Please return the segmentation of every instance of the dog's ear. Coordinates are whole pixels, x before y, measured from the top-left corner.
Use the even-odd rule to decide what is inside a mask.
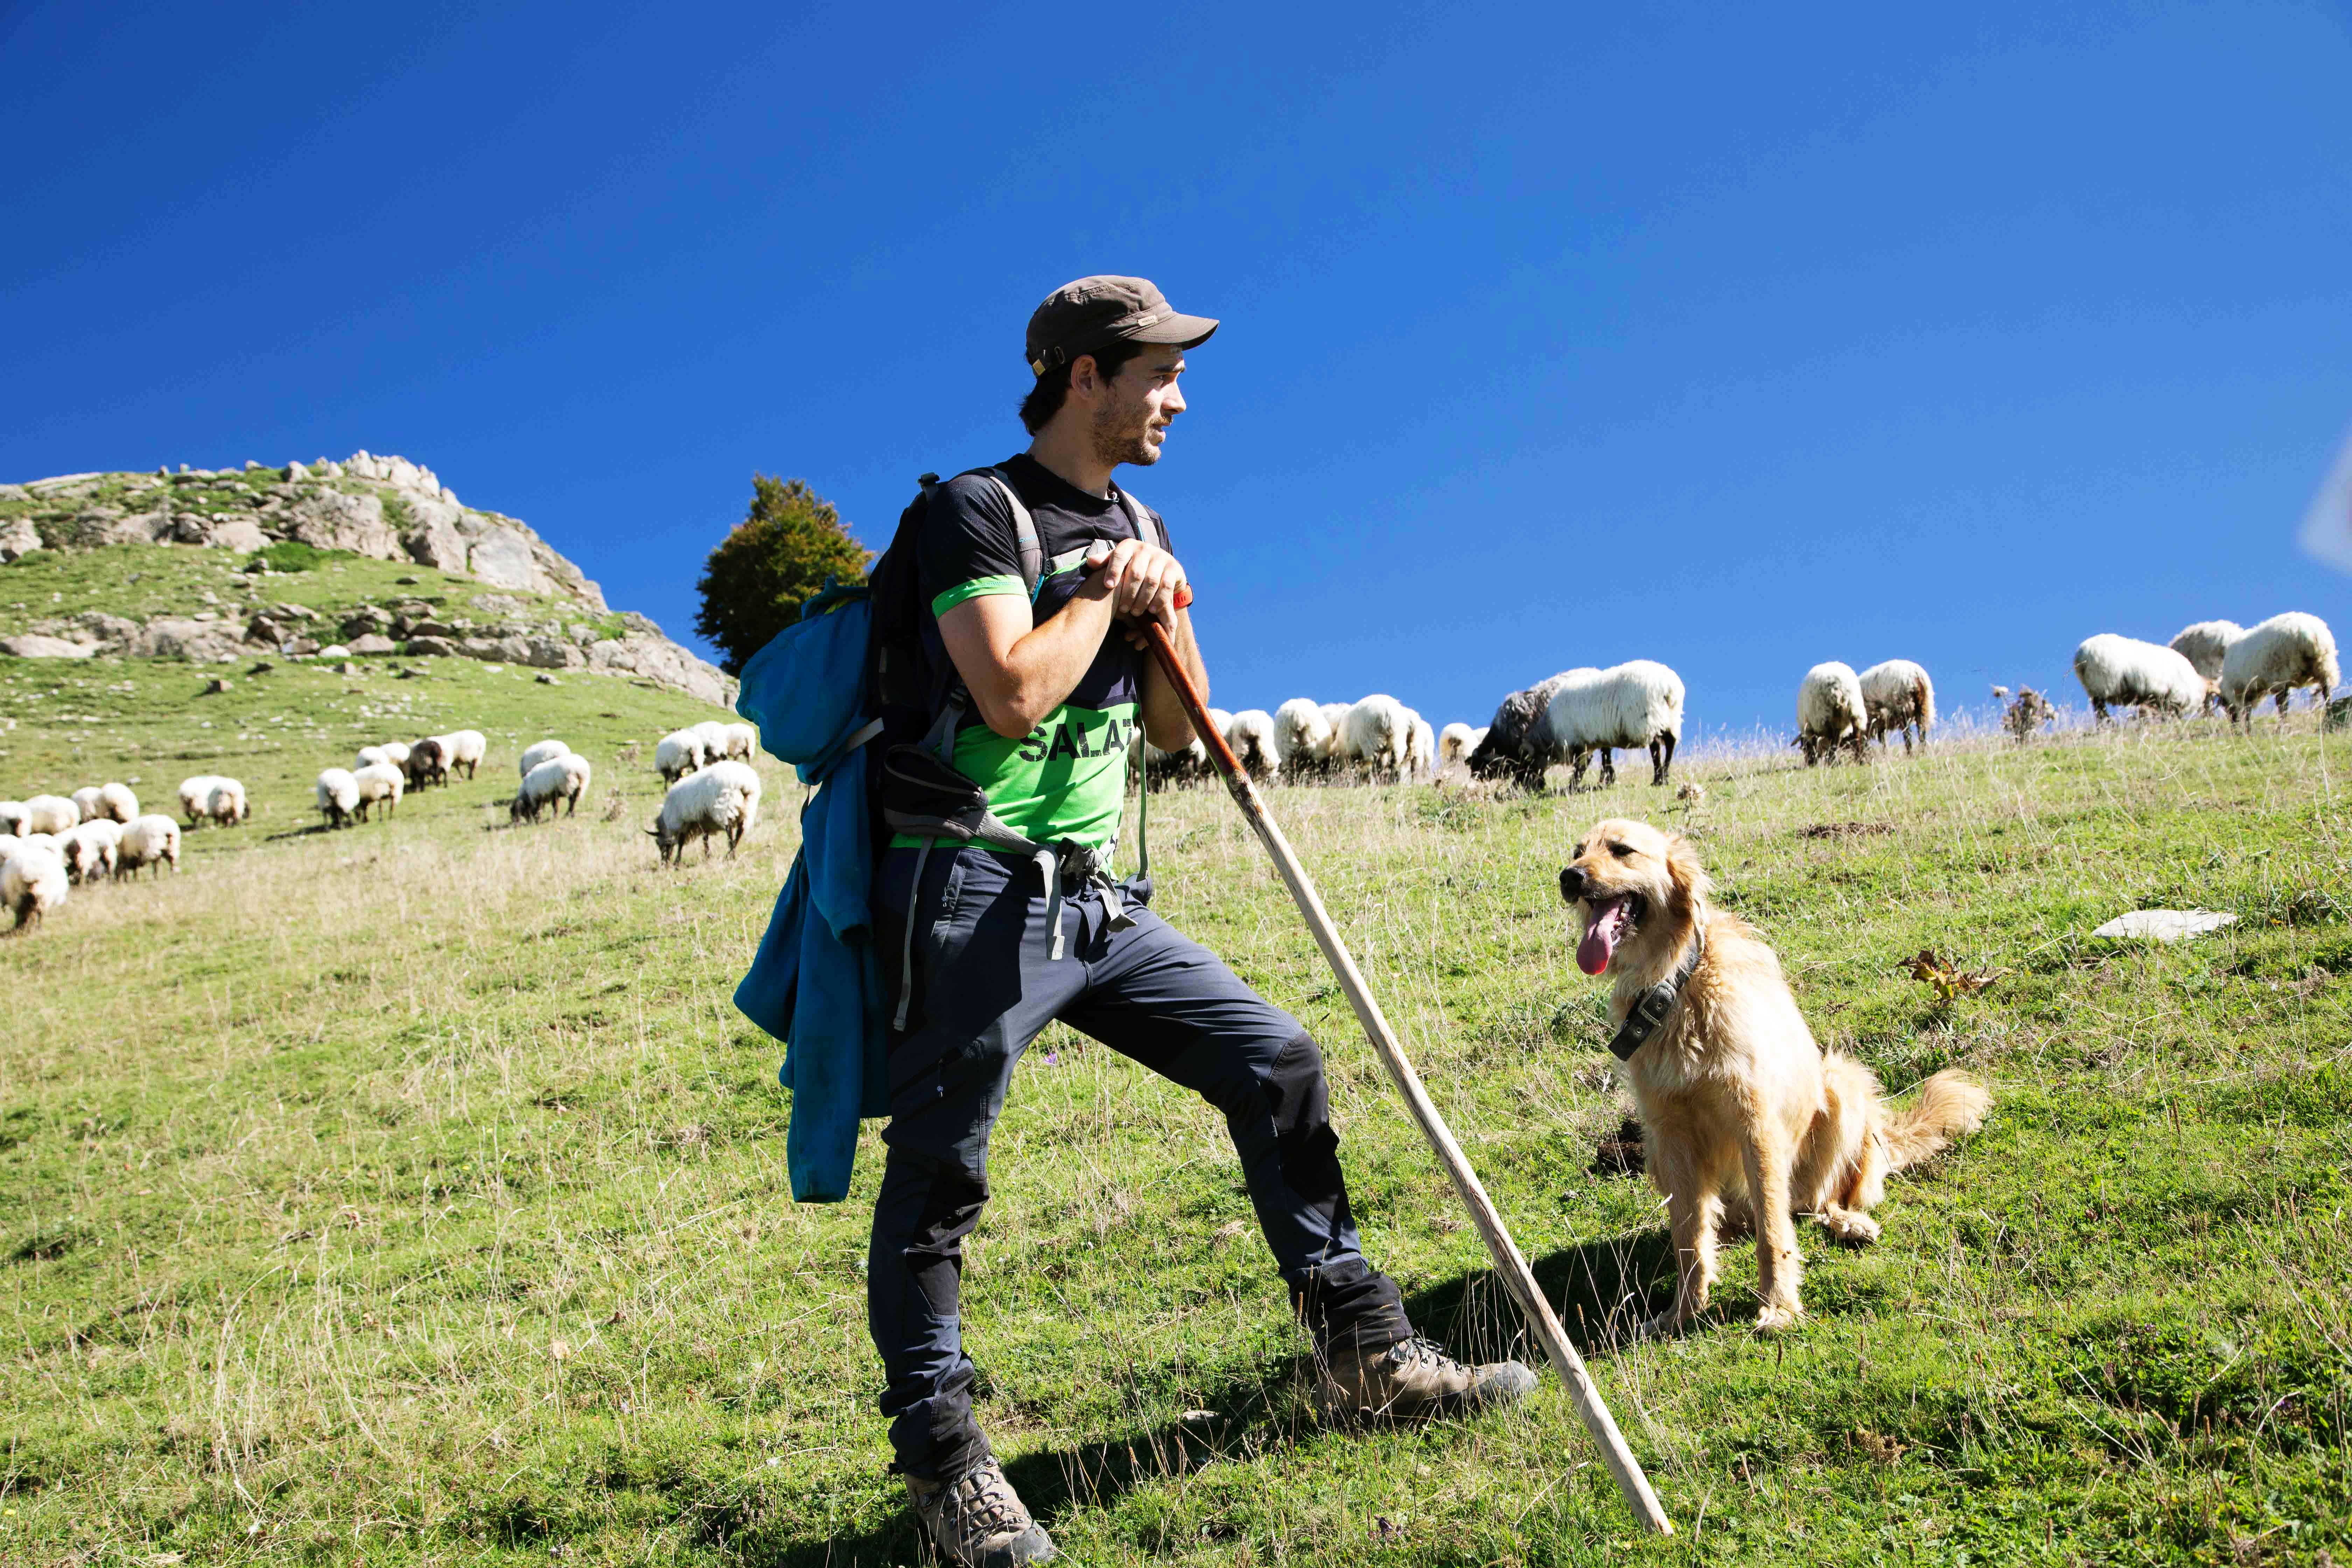
[[[1668,877],[1675,891],[1675,901],[1685,910],[1694,910],[1711,892],[1711,881],[1689,839],[1681,834],[1669,837],[1665,858]]]

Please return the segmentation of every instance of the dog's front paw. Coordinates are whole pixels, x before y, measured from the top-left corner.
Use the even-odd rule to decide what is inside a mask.
[[[1782,1332],[1795,1328],[1801,1322],[1803,1314],[1801,1308],[1773,1305],[1767,1305],[1759,1310],[1755,1322],[1756,1332],[1768,1334]]]
[[[1834,1239],[1848,1244],[1859,1246],[1874,1243],[1880,1239],[1882,1230],[1879,1223],[1866,1215],[1855,1211],[1839,1210],[1826,1213],[1821,1217],[1823,1226]]]

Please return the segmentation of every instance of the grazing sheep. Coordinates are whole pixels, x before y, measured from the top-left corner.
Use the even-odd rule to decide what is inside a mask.
[[[219,775],[195,775],[183,781],[177,789],[183,815],[189,826],[193,826],[204,817],[214,786],[221,781]]]
[[[355,818],[360,803],[360,788],[354,774],[349,770],[331,767],[320,772],[314,784],[314,798],[331,830],[340,828]]]
[[[1434,775],[1436,742],[1434,729],[1417,711],[1407,710],[1410,720],[1406,763],[1408,776],[1415,780]]]
[[[655,767],[667,783],[673,784],[702,765],[700,738],[692,727],[665,734],[657,742],[655,754]]]
[[[141,815],[140,804],[135,795],[127,785],[118,782],[110,782],[100,787],[98,816],[126,826]]]
[[[234,778],[221,776],[214,779],[205,805],[205,816],[218,826],[235,826],[249,819],[250,812],[243,784]]]
[[[436,784],[446,785],[447,782],[447,755],[444,742],[439,737],[426,737],[410,745],[404,768],[409,788],[418,790]]]
[[[1548,730],[1548,714],[1551,697],[1563,682],[1584,670],[1563,671],[1529,688],[1511,693],[1498,706],[1480,743],[1473,749],[1467,762],[1473,776],[1481,779],[1506,778],[1530,791],[1541,789],[1546,770],[1558,754]]]
[[[539,821],[541,811],[550,809],[557,800],[564,800],[568,805],[565,815],[576,815],[576,803],[588,785],[592,771],[587,760],[567,752],[539,763],[524,779],[510,805],[510,822]]]
[[[2038,731],[2055,720],[2056,710],[2046,698],[2031,687],[2021,687],[2014,700],[2003,711],[2002,728],[2020,743],[2027,742]],[[1995,687],[1996,695],[2006,696],[2005,688]]]
[[[710,858],[710,839],[723,835],[728,844],[728,857],[731,859],[741,838],[754,826],[762,787],[757,773],[747,763],[721,760],[669,787],[655,825],[646,831],[656,837],[662,865],[683,865],[683,849],[697,837],[704,842],[706,862]]]
[[[1486,731],[1458,721],[1450,722],[1440,731],[1437,739],[1437,766],[1441,770],[1459,765],[1466,766],[1469,758],[1484,738]]]
[[[2185,657],[2171,648],[2111,634],[2098,634],[2082,642],[2074,655],[2073,667],[2088,697],[2097,722],[2109,722],[2108,705],[2137,707],[2144,718],[2150,713],[2167,717],[2178,716],[2203,704],[2213,687]]]
[[[384,747],[379,743],[361,747],[356,754],[352,768],[357,769],[389,763],[390,759]]]
[[[444,743],[449,768],[453,771],[462,768],[467,779],[472,779],[486,752],[486,741],[481,732],[471,730],[461,730],[436,737]]]
[[[1273,775],[1279,764],[1276,722],[1272,715],[1262,710],[1244,710],[1232,715],[1223,731],[1227,744],[1245,773],[1254,779],[1262,780]]]
[[[706,720],[691,727],[691,731],[696,735],[700,755],[700,766],[707,767],[714,762],[727,758],[729,743],[728,724],[719,721]]]
[[[2284,720],[2292,690],[2300,686],[2316,686],[2319,705],[2325,707],[2341,678],[2336,648],[2330,629],[2319,617],[2301,612],[2287,612],[2259,623],[2229,646],[2219,682],[2220,700],[2234,722],[2242,719],[2250,730],[2254,710],[2265,696],[2274,696],[2278,715]]]
[[[44,845],[29,844],[16,847],[0,864],[0,901],[15,914],[14,933],[20,934],[39,924],[46,913],[62,906],[68,898],[68,876],[59,854]]]
[[[2244,635],[2244,628],[2229,620],[2213,620],[2192,624],[2177,634],[2168,646],[2188,659],[2200,675],[2210,680],[2220,679],[2228,647]]]
[[[79,885],[101,873],[110,878],[116,874],[121,826],[110,819],[95,818],[83,823],[58,840],[58,847],[69,880]]]
[[[746,722],[720,723],[719,729],[724,739],[723,756],[728,759],[750,761],[758,753],[758,732],[755,727]]]
[[[1282,703],[1274,715],[1274,742],[1278,766],[1285,778],[1296,782],[1305,777],[1327,773],[1332,763],[1336,735],[1322,709],[1311,700],[1298,697]]]
[[[0,801],[0,836],[21,836],[27,831],[27,815],[25,804],[19,801]]]
[[[562,741],[546,739],[524,750],[519,760],[519,776],[526,778],[541,764],[556,757],[570,754],[572,749]]]
[[[1172,752],[1163,750],[1146,738],[1144,742],[1146,787],[1163,788],[1192,782],[1206,775],[1211,767],[1205,744],[1196,735],[1181,748]]]
[[[175,819],[162,814],[144,814],[125,827],[117,849],[117,877],[133,873],[142,867],[153,867],[155,876],[160,877],[162,867],[168,863],[176,875],[179,868],[181,847],[181,826]]]
[[[1362,770],[1373,782],[1392,782],[1402,776],[1408,764],[1412,716],[1401,701],[1382,693],[1364,698],[1348,709],[1338,729],[1340,738],[1339,751],[1341,761]]]
[[[74,790],[70,796],[79,813],[81,822],[88,822],[97,816],[101,792],[99,786],[91,785]]]
[[[1613,750],[1620,747],[1648,750],[1653,764],[1653,785],[1667,782],[1683,722],[1685,685],[1675,671],[1653,660],[1634,660],[1603,669],[1569,671],[1552,692],[1541,727],[1557,754],[1564,753],[1570,768],[1570,788],[1580,787],[1589,756],[1597,750],[1601,760],[1600,784],[1614,783]]]
[[[1799,733],[1795,743],[1801,749],[1807,766],[1813,766],[1825,755],[1833,763],[1837,746],[1848,743],[1857,764],[1866,760],[1864,749],[1867,722],[1867,707],[1856,672],[1842,661],[1829,661],[1813,667],[1802,679],[1798,697]]]
[[[1889,659],[1862,671],[1859,678],[1865,706],[1868,734],[1883,747],[1889,731],[1900,731],[1907,755],[1913,751],[1912,730],[1916,724],[1920,748],[1925,749],[1936,715],[1933,684],[1924,668],[1910,660]]]
[[[24,804],[26,815],[22,834],[60,835],[80,824],[81,813],[73,801],[66,797],[44,795],[30,797]]]
[[[356,814],[360,822],[369,820],[371,807],[378,803],[383,804],[383,816],[393,816],[404,788],[404,776],[398,768],[386,762],[375,763],[352,771],[352,776],[358,795]]]

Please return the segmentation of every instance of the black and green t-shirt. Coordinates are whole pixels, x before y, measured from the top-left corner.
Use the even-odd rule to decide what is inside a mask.
[[[1010,741],[992,732],[975,711],[967,711],[957,732],[952,761],[958,770],[982,785],[996,816],[1041,844],[1067,840],[1099,847],[1117,836],[1129,749],[1139,742],[1139,708],[1145,656],[1115,632],[1107,635],[1089,668],[1064,703],[1025,737]],[[1024,595],[1013,518],[1003,495],[985,476],[965,474],[936,489],[923,524],[917,554],[919,591],[931,611],[923,626],[925,652],[941,668],[948,661],[936,619],[955,605],[983,595]],[[1082,492],[1024,454],[997,465],[1034,515],[1045,566],[1033,604],[1033,618],[1040,625],[1068,604],[1084,580],[1083,552],[1092,542],[1136,536],[1119,501]]]

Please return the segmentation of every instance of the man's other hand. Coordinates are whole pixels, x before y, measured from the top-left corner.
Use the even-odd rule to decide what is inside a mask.
[[[1094,597],[1110,599],[1114,613],[1124,621],[1138,623],[1158,620],[1174,632],[1179,592],[1188,582],[1183,567],[1171,552],[1139,541],[1128,540],[1110,546],[1097,545],[1087,560],[1092,577],[1083,592]],[[1121,627],[1129,641],[1139,649],[1149,647],[1149,638],[1138,625]]]

